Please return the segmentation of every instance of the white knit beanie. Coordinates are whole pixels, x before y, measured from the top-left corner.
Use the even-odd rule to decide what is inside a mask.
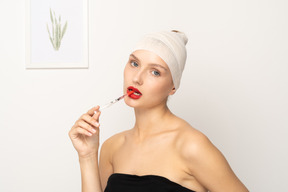
[[[147,50],[152,52],[156,54],[162,58],[168,66],[171,72],[172,77],[174,85],[176,90],[179,88],[181,79],[182,73],[184,69],[187,55],[185,46],[188,40],[185,34],[181,32],[173,30],[169,32],[163,31],[165,32],[159,32],[145,35],[136,45],[132,51],[141,50]]]

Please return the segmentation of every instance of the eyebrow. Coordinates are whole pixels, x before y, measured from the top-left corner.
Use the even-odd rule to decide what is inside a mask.
[[[151,63],[148,65],[161,68],[165,70],[166,72],[167,70],[167,69],[161,65],[152,63]],[[140,61],[134,54],[130,54],[130,56],[134,58],[135,60]]]
[[[140,61],[134,54],[130,54],[130,56],[134,58],[135,60]]]

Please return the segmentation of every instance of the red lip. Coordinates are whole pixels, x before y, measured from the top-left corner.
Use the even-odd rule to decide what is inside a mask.
[[[139,99],[142,95],[142,93],[136,88],[132,86],[129,86],[127,89],[127,93],[131,91],[131,90],[135,92],[134,93],[129,95],[130,98],[135,99]],[[134,94],[135,93],[137,94]]]

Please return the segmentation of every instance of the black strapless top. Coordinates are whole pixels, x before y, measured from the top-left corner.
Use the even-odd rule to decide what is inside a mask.
[[[105,188],[104,192],[195,192],[185,187],[166,178],[161,176],[153,175],[146,175],[142,176],[126,174],[122,173],[113,173],[108,179],[106,188]]]

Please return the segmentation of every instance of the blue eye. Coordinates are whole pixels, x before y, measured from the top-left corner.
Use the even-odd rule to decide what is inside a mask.
[[[132,61],[131,64],[133,67],[138,67],[138,63],[134,61]]]
[[[154,70],[153,72],[152,70],[152,74],[156,76],[160,76],[160,73],[159,72]]]

